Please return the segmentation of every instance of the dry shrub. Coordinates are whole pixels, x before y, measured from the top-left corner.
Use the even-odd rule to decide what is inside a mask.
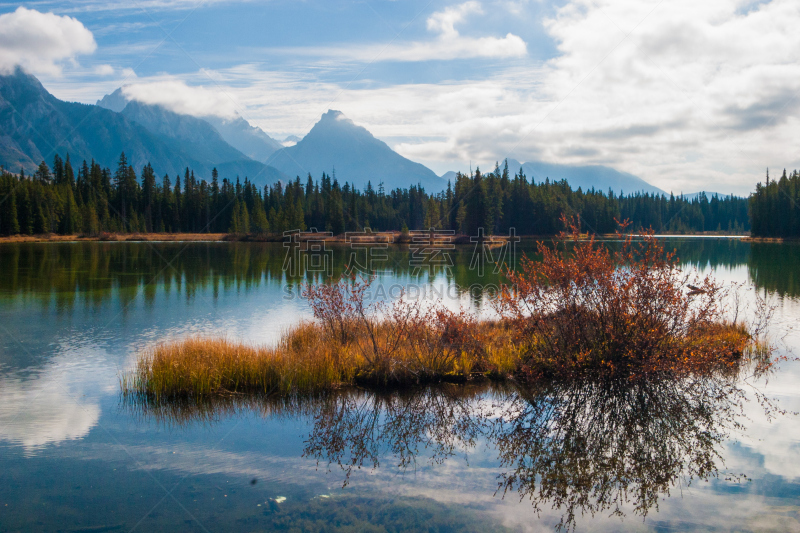
[[[354,276],[349,278],[343,277],[331,284],[306,285],[302,293],[332,344],[339,344],[344,350],[355,351],[367,365],[358,373],[359,380],[387,383],[419,382],[457,376],[468,377],[473,370],[483,369],[486,365],[482,364],[485,354],[477,320],[465,311],[454,312],[439,305],[425,308],[420,301],[410,301],[402,296],[392,304],[373,301],[369,290],[375,278]]]
[[[564,378],[584,376],[628,377],[703,372],[737,364],[749,340],[747,330],[725,322],[721,300],[724,295],[721,286],[708,276],[701,279],[680,270],[674,253],[665,253],[663,246],[650,230],[635,240],[629,235],[624,237],[620,249],[615,251],[597,244],[593,237],[581,241],[576,224],[571,224],[571,233],[562,233],[551,247],[539,241],[537,249],[543,260],[533,261],[524,256],[519,271],[508,271],[510,286],[505,286],[495,304],[503,320],[509,321],[517,332],[516,342],[524,354],[523,374],[530,378],[553,376]],[[687,288],[693,282],[696,289]]]

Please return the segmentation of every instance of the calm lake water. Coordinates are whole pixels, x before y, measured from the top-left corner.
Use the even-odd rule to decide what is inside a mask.
[[[282,330],[312,315],[295,289],[301,281],[320,276],[295,263],[281,244],[239,243],[45,243],[0,246],[0,531],[491,531],[551,531],[571,510],[578,531],[800,531],[800,418],[790,413],[768,420],[758,400],[745,403],[742,422],[716,443],[717,417],[727,408],[686,389],[564,390],[521,391],[486,386],[450,387],[380,395],[350,392],[298,402],[267,401],[152,410],[124,401],[119,392],[119,378],[143,348],[165,339],[204,333],[260,343],[273,343]],[[752,244],[734,239],[666,239],[686,268],[713,273],[720,280],[745,284],[745,301],[756,291],[777,306],[771,329],[779,354],[800,354],[800,339],[793,327],[800,317],[800,246],[792,244]],[[420,297],[444,296],[450,306],[464,305],[489,315],[492,285],[500,280],[469,246],[450,252],[450,272],[414,269],[415,254],[395,248],[385,251],[375,297],[390,298],[401,287]],[[800,363],[785,362],[776,376],[742,385],[749,395],[756,389],[779,400],[781,408],[800,412]],[[615,456],[636,466],[625,471],[634,490],[619,506],[625,517],[613,516],[615,491],[608,474],[616,471]],[[338,273],[351,257],[351,249],[337,248],[319,264]],[[719,475],[686,483],[682,473],[716,471]]]

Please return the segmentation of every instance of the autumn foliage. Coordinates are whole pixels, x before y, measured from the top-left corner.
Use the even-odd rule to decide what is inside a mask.
[[[593,237],[583,240],[574,224],[570,233],[563,233],[551,246],[538,242],[539,261],[523,258],[519,271],[508,270],[509,283],[495,303],[502,320],[510,322],[516,334],[515,341],[524,352],[519,372],[529,378],[549,377],[570,378],[582,376],[627,377],[667,375],[676,376],[709,371],[738,364],[750,339],[745,327],[727,322],[723,304],[724,289],[709,276],[701,279],[680,269],[674,253],[666,251],[651,231],[638,236],[624,235],[616,249],[598,244]]]

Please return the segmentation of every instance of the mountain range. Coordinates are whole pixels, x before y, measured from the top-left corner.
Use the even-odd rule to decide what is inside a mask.
[[[103,166],[114,169],[121,152],[125,152],[129,162],[138,170],[150,161],[158,173],[181,174],[187,166],[202,177],[209,177],[215,165],[224,177],[247,176],[261,184],[287,178],[284,174],[248,157],[224,142],[208,123],[182,115],[178,115],[159,108],[149,110],[136,105],[127,112],[119,113],[100,106],[60,101],[48,92],[35,77],[18,68],[10,74],[0,76],[0,166],[13,171],[21,168],[31,174],[42,160],[49,162],[57,152],[64,158],[68,153],[75,164],[93,159]],[[204,132],[210,136],[198,146],[192,142],[199,138],[190,129],[205,126]]]
[[[446,188],[446,182],[425,166],[402,157],[364,128],[355,124],[339,111],[329,110],[302,140],[291,146],[276,152],[267,160],[267,164],[275,167],[287,174],[304,176],[310,172],[314,177],[324,172],[337,174],[340,181],[345,180],[363,189],[369,181],[376,189],[381,182],[387,190],[421,184],[428,192],[437,192]]]
[[[533,180],[538,183],[549,179],[553,181],[567,180],[572,189],[576,190],[580,187],[584,192],[592,188],[606,192],[610,189],[616,194],[642,192],[661,194],[666,194],[664,191],[629,173],[619,171],[613,168],[599,165],[580,166],[564,165],[534,161],[522,163],[514,159],[507,159],[510,171],[517,171],[522,168],[529,180]]]
[[[257,161],[263,162],[276,151],[283,148],[282,144],[268,135],[260,128],[252,126],[238,114],[233,117],[219,117],[214,115],[197,118],[186,115],[180,115],[165,110],[159,106],[153,106],[130,100],[120,87],[112,93],[97,101],[97,105],[113,111],[128,115],[141,113],[143,108],[159,108],[166,112],[165,116],[175,122],[175,117],[184,117],[194,120],[185,122],[193,126],[198,125],[198,121],[207,123],[199,127],[206,131],[210,125],[215,131],[211,136],[219,137],[226,143],[235,148],[248,158]],[[136,110],[125,110],[132,103],[136,104]],[[152,126],[160,127],[150,121]]]
[[[223,178],[247,177],[259,186],[310,174],[317,180],[323,172],[336,175],[338,180],[363,189],[369,181],[375,189],[382,183],[386,190],[419,184],[429,192],[441,192],[456,173],[449,172],[440,177],[427,167],[403,157],[365,129],[335,110],[327,111],[306,136],[286,138],[296,144],[287,147],[241,117],[193,116],[176,113],[158,105],[147,104],[128,98],[121,87],[92,105],[60,101],[48,92],[35,77],[18,68],[13,73],[0,76],[0,165],[9,170],[23,169],[28,173],[33,172],[42,160],[51,161],[54,154],[69,155],[74,164],[94,158],[101,166],[114,168],[122,151],[137,171],[150,162],[158,174],[181,175],[187,166],[202,178],[208,179],[215,167]],[[573,188],[608,190],[629,193],[640,191],[663,194],[661,190],[633,175],[603,166],[571,166],[532,161],[524,163],[508,159],[509,168],[513,173],[521,167],[528,177],[536,181],[566,179]]]
[[[517,174],[521,169],[525,174],[529,182],[543,183],[546,179],[553,181],[567,180],[573,190],[580,188],[585,191],[592,188],[606,192],[610,189],[616,194],[642,192],[660,194],[666,194],[663,190],[651,185],[635,175],[619,171],[613,168],[599,165],[579,166],[554,164],[537,161],[521,163],[517,159],[507,158],[510,175]],[[442,180],[454,182],[457,172],[449,171],[441,176]],[[483,172],[494,171],[494,164],[484,168]]]

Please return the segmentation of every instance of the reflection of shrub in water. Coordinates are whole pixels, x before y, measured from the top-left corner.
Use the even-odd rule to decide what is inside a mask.
[[[627,506],[642,517],[657,506],[658,498],[669,495],[672,488],[718,476],[720,460],[719,447],[730,430],[741,428],[739,421],[745,396],[733,377],[718,376],[701,379],[582,381],[554,383],[536,389],[493,389],[489,408],[485,394],[461,394],[455,389],[432,389],[389,396],[337,397],[317,413],[305,454],[342,467],[347,485],[353,470],[370,464],[375,468],[389,456],[402,468],[416,465],[416,455],[425,454],[431,462],[440,462],[474,446],[479,439],[486,439],[497,451],[500,460],[498,490],[503,495],[515,490],[539,511],[549,506],[561,510],[561,528],[574,529],[576,516],[608,511],[623,517]]]
[[[562,509],[562,526],[573,527],[577,513],[592,515],[609,510],[615,515],[624,516],[623,507],[630,505],[634,513],[643,516],[674,488],[694,480],[718,476],[719,448],[730,430],[739,428],[744,395],[731,379],[718,377],[705,379],[627,380],[557,383],[534,390],[518,390],[502,399],[505,414],[492,424],[488,437],[497,447],[503,471],[498,486],[503,494],[516,490],[523,499],[527,497],[538,511],[544,504]]]
[[[335,395],[321,403],[315,415],[313,428],[307,440],[304,455],[331,464],[338,464],[345,473],[344,485],[348,484],[352,472],[365,466],[378,468],[383,457],[390,455],[396,459],[398,468],[416,467],[417,456],[422,452],[426,453],[434,463],[440,463],[460,450],[473,447],[477,438],[484,433],[484,421],[475,410],[474,399],[487,387],[445,385],[435,388],[380,394],[367,393]]]
[[[551,507],[561,512],[561,528],[573,529],[579,515],[608,512],[621,516],[630,511],[643,517],[658,506],[658,498],[668,496],[674,488],[718,476],[721,463],[719,448],[731,430],[740,430],[745,397],[737,373],[724,371],[702,376],[667,379],[594,379],[558,381],[533,386],[452,384],[379,393],[349,389],[307,397],[247,396],[210,397],[204,401],[139,401],[132,397],[127,402],[142,416],[170,424],[212,422],[221,416],[254,411],[270,417],[307,417],[314,420],[302,453],[320,463],[342,468],[344,485],[350,484],[353,471],[387,464],[402,469],[415,468],[420,460],[437,464],[486,443],[498,453],[498,493],[504,496],[515,491],[538,511]],[[764,400],[767,410],[774,409]]]

